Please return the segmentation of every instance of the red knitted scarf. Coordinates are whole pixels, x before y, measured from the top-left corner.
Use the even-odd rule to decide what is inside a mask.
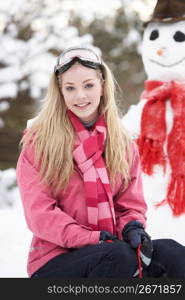
[[[107,172],[104,160],[102,157],[104,150],[104,146],[106,138],[106,126],[105,121],[103,116],[100,116],[95,124],[92,132],[88,131],[83,125],[77,117],[68,109],[68,115],[76,133],[76,140],[73,155],[74,160],[76,163],[83,176],[86,194],[86,199],[88,219],[89,226],[94,230],[104,230],[108,231],[113,234],[115,234],[115,219],[114,208],[111,189]]]
[[[165,170],[167,159],[164,152],[164,142],[167,141],[167,155],[171,168],[171,178],[168,187],[166,199],[162,201],[159,205],[163,204],[168,202],[173,212],[173,214],[177,216],[185,212],[185,82],[181,82],[173,81],[169,82],[151,81],[145,81],[145,90],[142,95],[142,98],[148,99],[143,109],[141,121],[141,133],[137,141],[139,148],[141,159],[142,171],[150,175],[153,173],[153,167],[157,164],[163,166],[165,173]],[[167,137],[166,131],[166,119],[165,121],[166,100],[170,101],[173,112],[173,128]]]

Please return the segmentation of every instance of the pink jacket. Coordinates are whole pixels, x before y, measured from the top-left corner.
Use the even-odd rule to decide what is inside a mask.
[[[69,248],[78,248],[99,243],[100,231],[93,231],[87,224],[87,214],[85,202],[85,194],[83,180],[77,169],[75,170],[73,175],[67,188],[61,192],[57,198],[53,196],[51,188],[47,185],[41,184],[38,169],[33,166],[34,158],[34,154],[31,147],[21,151],[17,164],[17,181],[23,205],[26,221],[29,228],[33,233],[33,236],[29,252],[27,269],[29,277],[38,269],[52,258],[60,254],[67,252]],[[120,191],[122,184],[121,180],[117,180],[117,184],[113,190],[113,195],[115,212],[117,224],[117,235],[119,239],[122,239],[121,231],[126,223],[132,220],[137,220],[145,225],[146,219],[146,205],[143,194],[141,177],[140,164],[138,152],[135,144],[133,144],[134,155],[131,171],[131,182],[129,186],[124,192]]]

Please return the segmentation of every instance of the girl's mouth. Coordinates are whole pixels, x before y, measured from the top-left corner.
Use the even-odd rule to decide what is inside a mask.
[[[90,102],[87,103],[75,104],[75,108],[76,106],[77,108],[82,110],[86,108],[87,108],[90,103]]]

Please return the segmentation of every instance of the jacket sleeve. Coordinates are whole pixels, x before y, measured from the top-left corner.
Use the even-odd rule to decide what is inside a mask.
[[[115,214],[116,218],[117,230],[118,239],[122,239],[122,231],[124,227],[128,222],[133,220],[137,220],[146,226],[146,216],[147,206],[144,197],[143,191],[141,174],[140,161],[138,150],[134,141],[132,145],[133,153],[133,159],[131,169],[131,180],[126,190],[120,191],[117,194],[114,199]]]
[[[33,153],[28,149],[24,149],[20,154],[17,164],[16,172],[18,185],[23,206],[25,216],[28,227],[37,237],[48,241],[65,248],[78,248],[92,244],[97,244],[99,241],[100,231],[94,231],[89,227],[78,224],[78,222],[63,211],[57,206],[57,202],[55,198],[52,194],[51,188],[49,186],[42,183],[40,177],[38,170],[34,165],[33,160]]]

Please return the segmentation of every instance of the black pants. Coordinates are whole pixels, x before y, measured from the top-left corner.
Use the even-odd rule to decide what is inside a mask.
[[[129,246],[129,244],[123,241],[116,240],[112,243],[104,242],[100,244],[87,246],[79,249],[72,250],[71,252],[59,255],[52,259],[31,276],[33,278],[77,278],[121,278],[132,278],[138,267],[138,263],[136,251]],[[145,277],[154,277],[185,278],[185,247],[170,239],[160,239],[158,240],[153,240],[154,251],[153,254],[152,262],[146,271],[146,268],[143,273]]]

